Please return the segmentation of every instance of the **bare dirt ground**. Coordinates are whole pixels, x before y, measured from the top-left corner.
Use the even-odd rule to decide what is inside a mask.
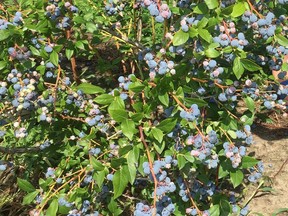
[[[252,212],[248,215],[257,215],[272,216],[275,212],[281,208],[288,208],[288,118],[279,118],[272,124],[257,124],[253,131],[254,135],[254,145],[249,150],[250,154],[263,161],[265,169],[264,176],[266,176],[264,185],[272,188],[272,192],[267,192],[259,191],[251,201],[249,205]],[[257,189],[257,185],[249,187],[245,198],[248,199]],[[288,211],[276,214],[280,216],[288,216]]]

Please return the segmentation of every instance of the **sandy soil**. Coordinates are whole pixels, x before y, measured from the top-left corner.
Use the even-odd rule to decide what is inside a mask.
[[[250,154],[263,161],[265,167],[265,171],[264,176],[268,176],[265,181],[265,186],[272,187],[272,192],[267,192],[259,191],[256,195],[252,200],[249,205],[252,212],[250,215],[259,215],[270,216],[280,208],[288,208],[288,136],[288,118],[284,119],[281,119],[280,125],[275,124],[273,125],[257,125],[254,129],[254,139],[255,143],[249,150]],[[247,200],[256,189],[257,185],[253,185],[255,186],[250,187],[246,195]],[[288,216],[288,212],[283,212],[278,216]]]

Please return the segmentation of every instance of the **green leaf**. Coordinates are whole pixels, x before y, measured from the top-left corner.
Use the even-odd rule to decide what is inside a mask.
[[[96,182],[99,188],[102,188],[103,183],[107,175],[108,172],[105,168],[104,170],[96,172],[93,174],[93,179],[97,181]]]
[[[189,30],[189,36],[192,38],[196,37],[197,35],[198,37],[198,29],[194,28],[195,27],[190,27]]]
[[[162,143],[158,142],[153,142],[153,145],[155,149],[157,152],[157,153],[161,154],[165,148],[165,141],[160,142]]]
[[[208,23],[209,19],[208,19],[205,17],[204,17],[197,23],[197,27],[200,29],[204,28]]]
[[[196,104],[200,107],[207,106],[208,104],[207,102],[202,99],[198,98],[189,98],[185,97],[185,101],[189,107],[190,106],[193,104]]]
[[[219,216],[220,214],[220,207],[217,203],[217,205],[213,205],[209,210],[210,214],[210,216]]]
[[[122,121],[121,125],[121,129],[124,135],[131,141],[132,141],[134,133],[136,132],[135,127],[135,125],[133,121],[129,119],[124,119],[126,120]]]
[[[198,34],[199,32],[200,37],[209,43],[212,41],[212,37],[209,31],[205,29],[198,29]]]
[[[188,153],[184,155],[185,159],[190,162],[193,163],[194,163],[195,159],[193,156],[191,156],[189,152]]]
[[[272,216],[275,216],[279,214],[279,213],[288,212],[288,208],[282,208],[278,209],[278,210],[274,212]]]
[[[219,6],[219,4],[218,0],[205,0],[205,2],[209,9],[214,9]]]
[[[113,185],[114,192],[114,196],[113,198],[115,199],[122,195],[122,194],[126,187],[129,181],[128,175],[129,177],[129,171],[128,166],[123,166],[121,169],[116,171],[115,173],[112,181]]]
[[[186,165],[187,161],[184,156],[179,154],[178,156],[177,154],[178,166],[180,170]]]
[[[152,136],[160,143],[162,142],[164,134],[163,133],[160,129],[156,128],[152,128],[151,131]]]
[[[53,64],[57,66],[59,62],[59,57],[57,52],[53,51],[50,55],[50,60]]]
[[[233,71],[237,79],[240,79],[242,75],[244,72],[244,68],[241,63],[240,61],[240,57],[236,57],[233,62]]]
[[[10,34],[9,30],[0,30],[0,41],[2,41],[8,38],[9,38]]]
[[[74,50],[72,49],[68,49],[68,47],[65,51],[65,54],[68,60],[70,60],[74,53]]]
[[[245,103],[250,112],[253,112],[251,113],[255,112],[255,105],[254,101],[251,97],[247,96],[248,97],[244,98]]]
[[[30,204],[35,198],[39,193],[39,191],[34,191],[32,192],[31,192],[24,196],[22,204],[25,205]]]
[[[82,41],[78,41],[75,43],[75,47],[76,47],[83,50],[85,49],[85,47]]]
[[[114,100],[114,96],[113,96],[109,94],[102,94],[98,96],[94,99],[95,102],[99,104],[106,105],[111,104]]]
[[[218,58],[216,57],[220,56],[220,52],[217,51],[217,50],[210,48],[206,50],[205,51],[205,55],[210,58]]]
[[[165,95],[158,95],[158,98],[162,104],[168,107],[169,105],[169,97],[168,93],[163,94]]]
[[[134,82],[129,85],[129,90],[134,91],[132,92],[138,93],[142,91],[145,87],[146,86],[139,82]]]
[[[136,176],[137,171],[136,166],[137,162],[138,164],[139,152],[139,148],[135,147],[134,146],[133,150],[130,151],[127,156],[127,162],[130,175],[129,176],[129,181],[132,185],[134,183]]]
[[[0,61],[0,70],[4,69],[7,65],[6,61]]]
[[[256,159],[248,156],[244,156],[242,159],[241,168],[249,168],[255,166],[259,161]]]
[[[207,14],[209,10],[206,4],[202,2],[200,3],[199,3],[194,7],[193,12],[197,14]]]
[[[277,42],[281,45],[287,47],[288,45],[288,39],[282,35],[280,34],[276,35],[275,35]]]
[[[231,211],[231,207],[229,202],[227,200],[221,199],[219,204],[220,206],[220,215],[223,216],[227,216],[229,215]]]
[[[221,15],[228,16],[233,12],[233,9],[234,5],[230,5],[230,6],[223,8],[221,12]]]
[[[225,171],[222,165],[220,165],[218,174],[218,178],[220,179],[226,177],[229,173],[226,169]]]
[[[185,32],[180,29],[180,30],[176,32],[174,36],[172,42],[173,40],[173,45],[176,46],[178,46],[184,44],[189,38],[189,33],[187,32]]]
[[[241,184],[243,180],[244,176],[241,170],[238,170],[234,172],[230,172],[230,179],[232,183],[234,188],[235,188]]]
[[[116,216],[120,215],[123,211],[124,210],[120,210],[122,209],[118,207],[117,202],[116,202],[111,198],[109,202],[108,207],[109,211],[113,214],[113,216],[115,215]]]
[[[77,89],[82,91],[86,94],[91,94],[104,93],[105,91],[105,90],[98,86],[93,85],[89,83],[81,83],[81,84],[77,86]]]
[[[238,17],[242,15],[242,13],[243,15],[246,9],[245,6],[243,2],[239,2],[233,6],[233,10],[231,14],[232,17]]]
[[[56,216],[58,209],[58,200],[56,199],[54,199],[50,204],[46,212],[46,216]]]
[[[105,166],[93,156],[92,155],[90,159],[92,167],[97,171],[101,171],[104,170]]]
[[[241,59],[240,61],[242,65],[246,70],[250,71],[254,72],[252,71],[257,71],[262,69],[261,67],[254,62],[250,60],[246,59]]]
[[[119,109],[108,109],[108,111],[110,115],[114,120],[118,122],[122,122],[126,120],[128,118],[128,114],[125,110]]]
[[[232,130],[227,130],[227,132],[230,136],[231,138],[236,139],[237,137],[236,132]]]
[[[88,32],[93,33],[96,29],[97,31],[97,28],[95,24],[90,22],[89,22],[86,24],[86,28]]]
[[[38,56],[40,56],[40,51],[34,47],[33,46],[29,46],[29,48],[33,55]]]
[[[166,119],[160,122],[159,125],[155,126],[159,129],[167,133],[171,132],[174,128],[177,122],[177,119],[171,118],[167,118],[169,119]]]
[[[17,183],[19,188],[27,192],[34,192],[36,190],[32,184],[28,181],[24,179],[18,178],[17,179]]]

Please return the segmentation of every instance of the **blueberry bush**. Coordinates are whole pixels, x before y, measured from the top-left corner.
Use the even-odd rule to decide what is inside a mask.
[[[288,55],[287,22],[287,0],[224,0],[165,0],[108,0],[104,1],[90,0],[81,1],[41,0],[7,0],[0,3],[0,107],[1,111],[0,136],[0,177],[9,173],[17,174],[17,186],[25,193],[20,214],[40,216],[69,215],[133,215],[138,216],[153,215],[201,215],[206,216],[239,215],[243,216],[249,213],[248,202],[243,202],[243,191],[248,184],[262,184],[263,163],[246,153],[248,147],[253,144],[251,126],[257,116],[263,118],[271,110],[287,116],[287,104],[285,100],[288,90],[284,82],[288,65],[284,58]],[[272,76],[272,71],[277,72],[277,76]]]

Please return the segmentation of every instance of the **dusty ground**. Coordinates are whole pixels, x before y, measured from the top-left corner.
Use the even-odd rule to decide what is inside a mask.
[[[264,124],[257,124],[254,130],[254,139],[255,143],[249,150],[250,154],[255,154],[255,157],[262,160],[264,162],[265,170],[264,176],[267,176],[265,183],[266,186],[271,186],[273,190],[269,193],[261,191],[257,193],[255,197],[252,200],[249,205],[252,212],[250,215],[257,215],[272,216],[278,209],[283,208],[288,208],[288,136],[288,118],[281,118],[273,124],[268,125]],[[250,187],[247,193],[246,198],[247,200],[256,189],[257,184],[255,187]],[[277,215],[281,216],[288,216],[288,211]]]

